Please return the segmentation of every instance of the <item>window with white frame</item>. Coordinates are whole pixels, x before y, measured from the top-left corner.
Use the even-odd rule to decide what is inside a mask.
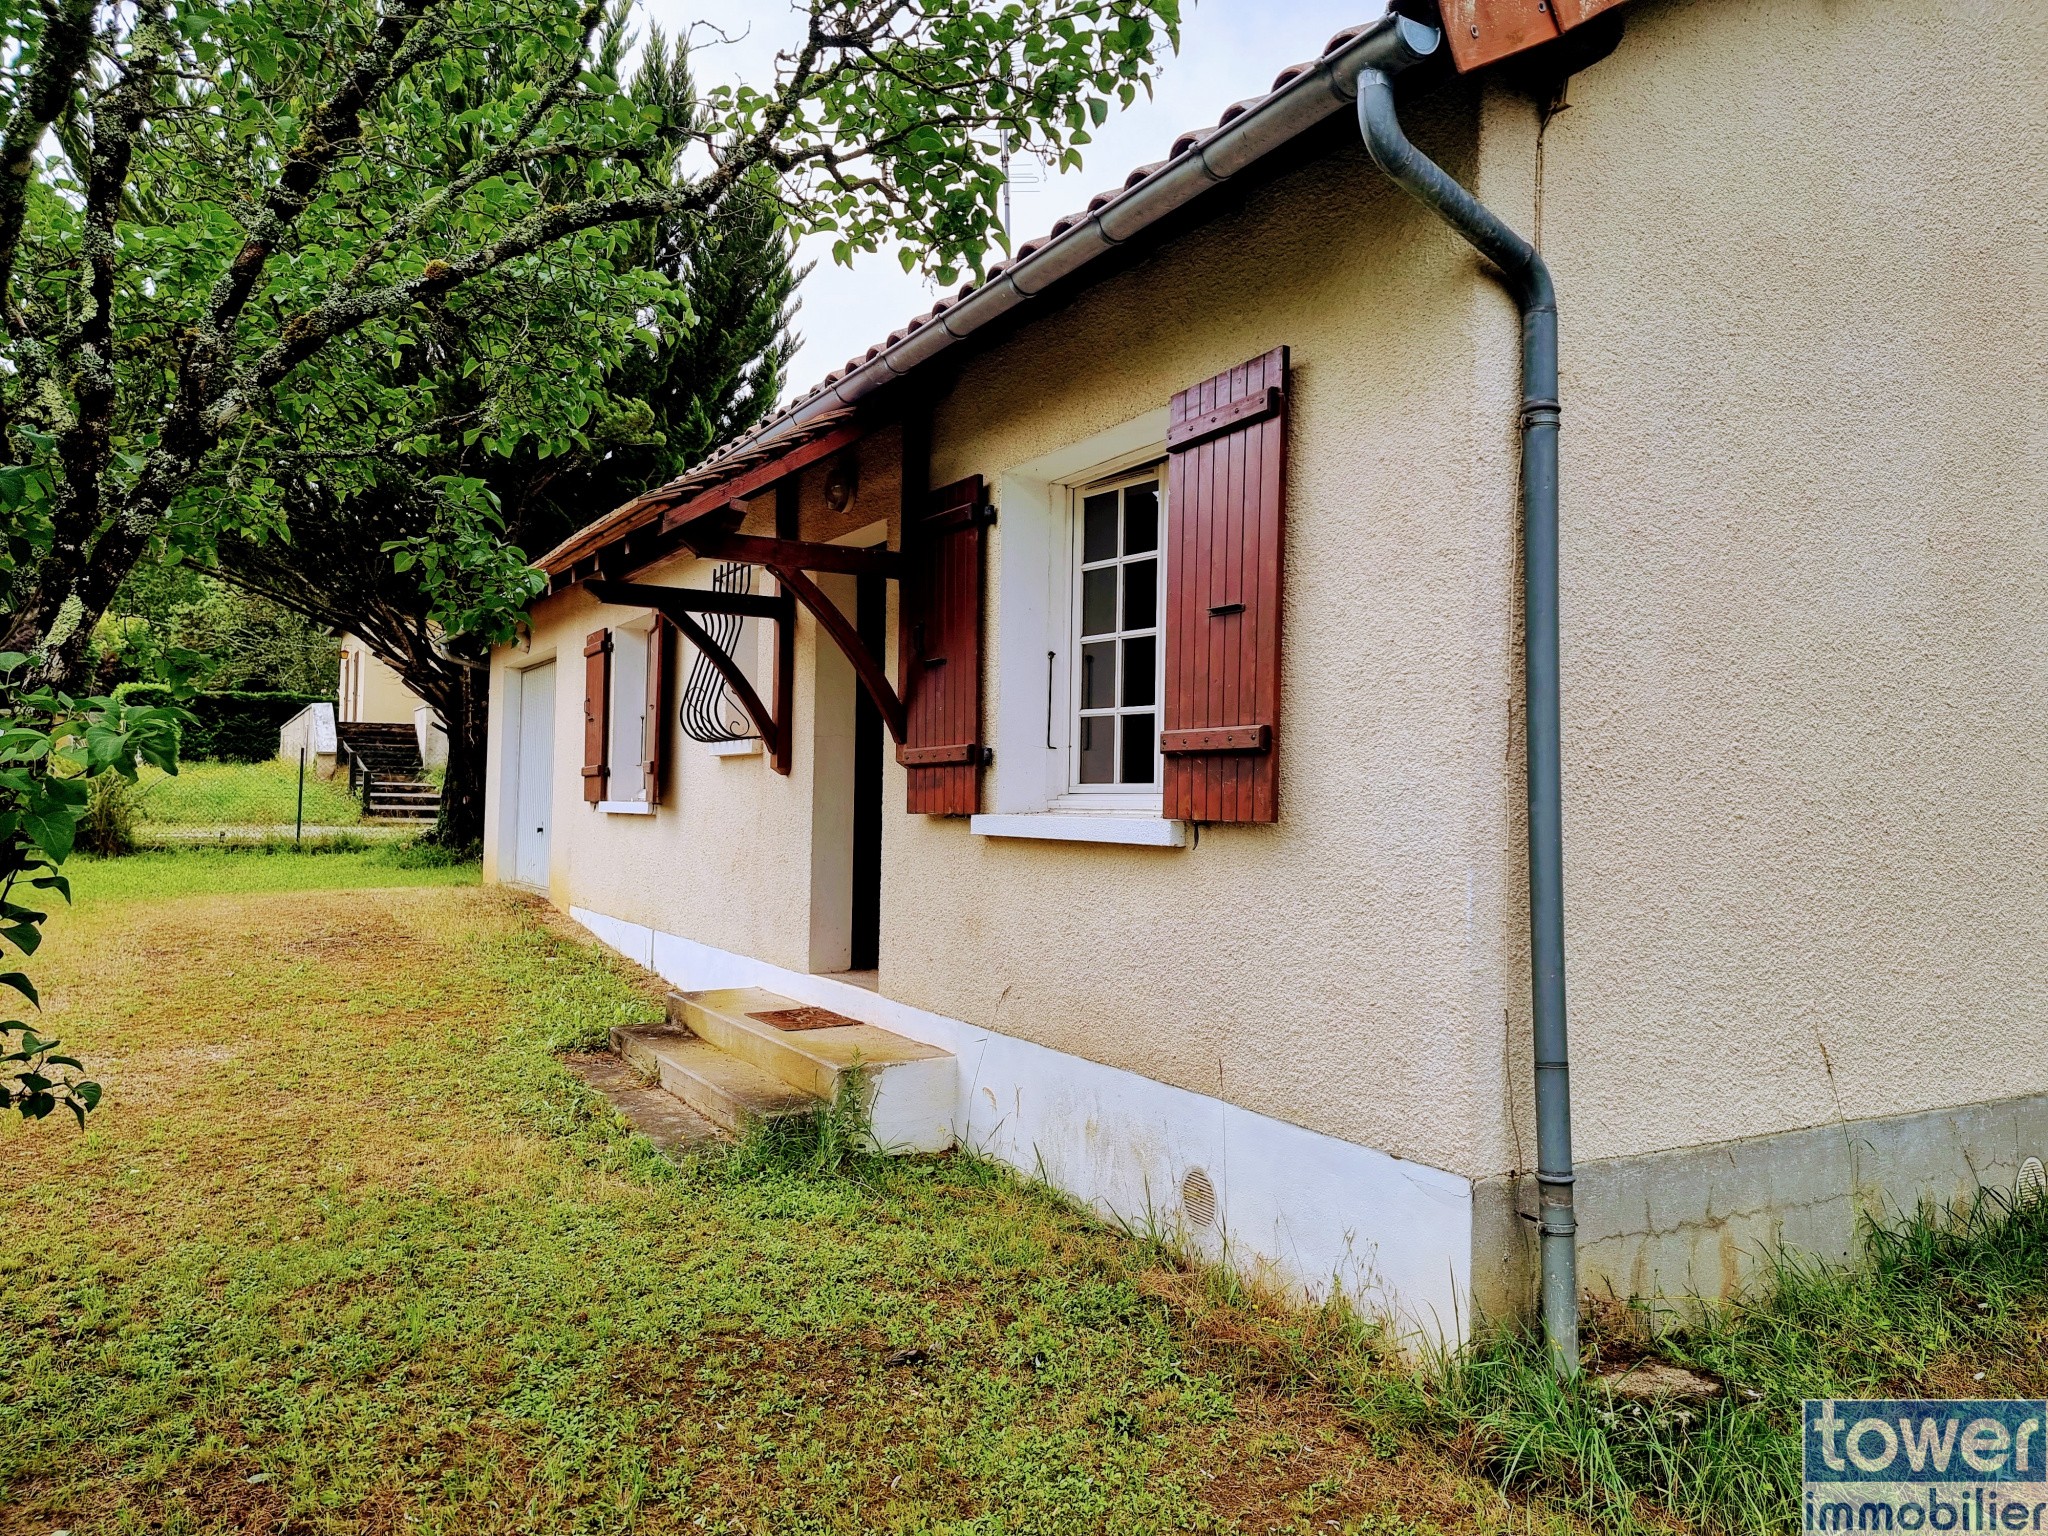
[[[1080,489],[1074,495],[1073,542],[1074,728],[1072,732],[1071,789],[1081,795],[1155,791],[1159,781],[1158,745],[1163,658],[1161,616],[1163,593],[1161,474],[1155,465]]]
[[[647,757],[648,689],[651,625],[622,626],[613,630],[610,681],[607,802],[643,802],[648,799],[643,766]]]

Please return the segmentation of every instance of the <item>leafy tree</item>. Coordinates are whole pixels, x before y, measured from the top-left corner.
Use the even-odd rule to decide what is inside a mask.
[[[27,656],[0,653],[0,831],[0,946],[27,958],[39,948],[49,894],[70,898],[70,886],[58,868],[70,854],[93,779],[110,773],[134,782],[140,760],[174,773],[181,711],[174,708],[132,706],[101,697],[78,700],[25,681]],[[0,1018],[0,1111],[11,1108],[35,1120],[63,1107],[81,1122],[100,1099],[100,1086],[81,1077],[82,1065],[22,1020]],[[0,973],[0,984],[39,1007],[38,992],[23,970]]]
[[[514,373],[486,367],[470,327],[448,324],[433,345],[348,359],[374,375],[353,385],[362,394],[401,390],[421,424],[396,455],[375,436],[387,417],[325,415],[270,461],[289,537],[255,531],[192,541],[212,550],[222,575],[337,630],[356,632],[448,725],[450,751],[439,836],[456,847],[474,844],[482,835],[489,642],[509,636],[537,587],[523,552],[547,549],[594,514],[674,475],[761,418],[773,404],[794,343],[790,333],[796,272],[771,187],[754,196],[734,199],[717,219],[652,219],[619,244],[614,263],[658,275],[680,297],[683,314],[618,355],[596,382],[602,394],[580,441],[550,455],[528,440],[504,450],[476,429],[502,413],[498,392]],[[635,104],[660,113],[679,155],[701,119],[684,52],[652,33],[627,92]],[[550,276],[527,304],[522,345],[531,350],[579,345],[581,274],[563,303]],[[616,11],[598,51],[598,68],[614,72],[623,39],[624,11]]]
[[[0,0],[0,439],[0,645],[23,655],[52,700],[78,685],[96,623],[136,564],[158,545],[203,561],[223,532],[281,536],[303,484],[340,503],[359,489],[345,460],[314,474],[302,456],[324,427],[370,432],[392,454],[442,452],[446,430],[487,454],[602,459],[623,425],[606,382],[623,362],[689,321],[688,297],[672,277],[622,258],[653,220],[690,239],[771,198],[791,231],[831,230],[840,259],[899,241],[944,282],[980,267],[997,231],[997,135],[1069,164],[1111,108],[1147,85],[1159,45],[1177,40],[1178,0],[803,0],[803,35],[761,82],[711,91],[689,126],[628,95],[599,63],[607,17],[600,3],[542,0]],[[508,633],[521,551],[507,540],[487,482],[475,473],[445,478],[413,553],[450,635]],[[421,421],[418,394],[367,364],[458,350],[487,410],[468,423]],[[297,466],[292,489],[273,466]]]
[[[95,689],[104,691],[116,684],[161,676],[173,660],[192,669],[208,688],[332,695],[338,683],[339,641],[325,624],[189,566],[146,559],[132,574],[97,627],[89,654]]]
[[[282,528],[290,512],[270,465],[318,421],[376,420],[396,448],[420,434],[413,400],[359,364],[465,339],[475,370],[494,374],[491,415],[461,430],[489,453],[595,451],[609,370],[655,331],[689,318],[676,284],[617,257],[650,220],[717,222],[771,189],[793,230],[831,229],[842,256],[900,239],[944,281],[980,264],[993,236],[1000,183],[995,132],[1070,161],[1111,105],[1146,84],[1158,44],[1177,35],[1177,0],[807,0],[803,35],[767,81],[709,92],[682,163],[669,154],[679,128],[591,65],[605,12],[556,0],[7,0],[0,4],[0,198],[0,434],[13,468],[0,481],[8,556],[4,638],[55,688],[77,679],[92,629],[129,572],[157,540],[219,525],[223,502],[246,529]],[[580,305],[578,345],[533,350],[524,324],[537,300]],[[488,518],[476,487],[447,486],[453,552]]]

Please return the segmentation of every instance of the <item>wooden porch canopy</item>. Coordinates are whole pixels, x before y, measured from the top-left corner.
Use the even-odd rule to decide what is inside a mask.
[[[548,592],[561,591],[596,576],[618,576],[685,549],[680,530],[700,520],[715,517],[857,442],[871,430],[850,408],[817,416],[792,429],[768,429],[742,440],[680,477],[629,501],[587,526],[534,562],[549,578]]]
[[[906,705],[887,675],[884,660],[863,642],[854,624],[811,578],[813,571],[901,579],[904,559],[898,552],[798,540],[794,479],[801,470],[853,445],[872,429],[849,409],[735,448],[684,476],[621,506],[535,562],[548,574],[551,593],[581,584],[603,604],[651,609],[688,638],[720,676],[763,739],[776,772],[790,772],[795,610],[801,605],[845,655],[900,750],[907,741]],[[765,567],[780,589],[770,595],[633,582],[630,573],[680,553]],[[763,619],[776,625],[777,661],[772,697],[766,701],[737,661],[697,621],[707,612]],[[742,502],[772,489],[778,495],[775,538],[738,533]]]

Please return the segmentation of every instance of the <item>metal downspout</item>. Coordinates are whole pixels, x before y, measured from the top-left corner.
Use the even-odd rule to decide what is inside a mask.
[[[1393,181],[1442,218],[1496,268],[1519,308],[1522,323],[1521,496],[1524,552],[1528,834],[1542,1317],[1554,1369],[1563,1377],[1579,1371],[1578,1318],[1564,955],[1559,701],[1557,316],[1552,278],[1539,253],[1408,140],[1399,122],[1388,74],[1369,66],[1357,75],[1358,120],[1370,156]]]

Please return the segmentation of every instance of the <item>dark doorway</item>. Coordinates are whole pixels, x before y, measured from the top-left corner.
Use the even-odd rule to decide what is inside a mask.
[[[864,688],[855,689],[853,845],[851,919],[851,970],[862,971],[878,969],[881,913],[884,728],[880,713]],[[885,642],[886,578],[862,575],[858,580],[855,622],[861,642],[871,655],[882,656]]]

